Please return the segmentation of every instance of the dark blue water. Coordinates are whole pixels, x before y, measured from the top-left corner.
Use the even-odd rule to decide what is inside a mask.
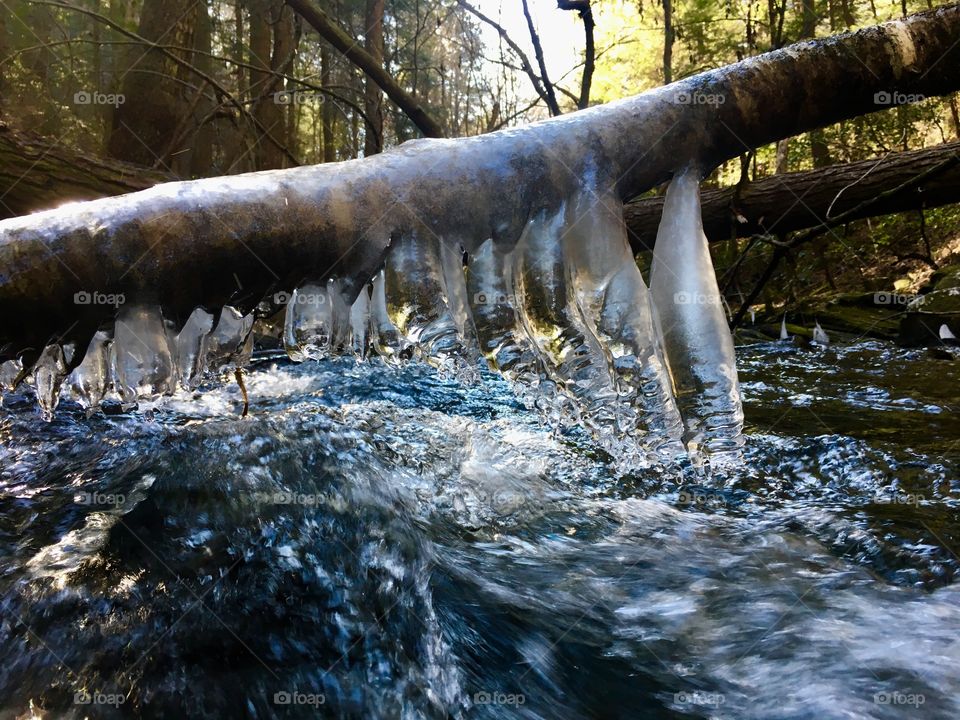
[[[954,718],[960,716],[960,594],[955,583],[960,545],[960,364],[873,343],[809,351],[778,343],[739,350],[749,435],[744,467],[704,477],[688,467],[654,468],[617,476],[614,462],[574,428],[556,433],[520,404],[505,383],[488,376],[468,387],[420,365],[396,370],[378,364],[261,362],[248,374],[252,416],[239,419],[240,392],[229,385],[134,414],[86,419],[66,401],[51,424],[40,420],[28,396],[7,397],[0,419],[0,717],[285,718]]]

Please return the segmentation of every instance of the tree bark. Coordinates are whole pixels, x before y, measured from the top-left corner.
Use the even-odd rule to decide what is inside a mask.
[[[196,305],[252,307],[274,288],[290,289],[305,281],[340,277],[349,301],[381,266],[392,238],[414,235],[457,239],[469,250],[488,237],[506,245],[515,242],[532,213],[558,210],[566,199],[583,190],[585,179],[627,201],[693,164],[705,172],[742,151],[877,109],[874,93],[891,90],[928,96],[947,94],[960,86],[960,6],[953,5],[857,32],[805,43],[762,55],[618,102],[507,131],[457,140],[419,140],[364,160],[162,185],[143,192],[0,222],[0,344],[8,355],[26,347],[41,348],[55,336],[87,341],[93,329],[113,315],[114,307],[74,304],[78,291],[122,292],[129,301],[158,302],[172,319],[184,319]]]
[[[721,241],[760,234],[775,235],[821,226],[825,220],[849,211],[885,191],[901,185],[952,158],[956,161],[913,187],[885,199],[881,206],[866,207],[851,214],[849,220],[945,205],[960,202],[960,143],[952,143],[931,148],[892,154],[878,160],[874,159],[808,171],[774,176],[741,186],[738,195],[737,188],[706,189],[700,194],[704,229],[710,241]],[[632,246],[637,251],[652,249],[662,213],[663,197],[636,200],[625,205],[625,214]]]
[[[0,217],[7,218],[57,206],[66,203],[134,192],[177,179],[168,173],[92,155],[68,148],[54,141],[16,130],[4,123],[0,123]]]

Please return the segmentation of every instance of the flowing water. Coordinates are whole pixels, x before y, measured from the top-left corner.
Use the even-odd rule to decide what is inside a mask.
[[[259,358],[248,370],[251,416],[239,419],[240,395],[235,384],[166,398],[152,409],[87,418],[81,406],[64,399],[51,423],[42,421],[28,393],[7,396],[0,417],[0,717],[272,718],[277,717],[412,718],[955,718],[960,716],[960,594],[954,581],[960,548],[960,364],[876,343],[808,350],[775,342],[737,349],[746,418],[745,464],[706,476],[691,466],[656,467],[622,476],[586,433],[554,431],[520,403],[505,380],[485,373],[469,385],[416,361],[400,367],[345,358],[293,364],[284,358]]]

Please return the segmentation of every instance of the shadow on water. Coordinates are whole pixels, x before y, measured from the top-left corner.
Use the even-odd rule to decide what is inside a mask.
[[[632,718],[952,718],[960,715],[960,599],[954,583],[959,550],[960,376],[958,365],[875,343],[811,351],[770,343],[739,349],[749,434],[745,467],[699,480],[684,469],[653,469],[618,478],[582,435],[545,430],[497,378],[466,387],[415,364],[399,370],[342,361],[296,365],[261,362],[247,376],[254,416],[237,420],[239,393],[232,386],[174,398],[145,414],[84,419],[79,409],[65,402],[52,424],[39,421],[28,398],[9,397],[0,417],[0,717],[81,717]]]

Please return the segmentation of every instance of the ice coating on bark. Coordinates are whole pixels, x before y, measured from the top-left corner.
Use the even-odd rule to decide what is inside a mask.
[[[222,308],[216,328],[203,340],[204,360],[205,367],[214,373],[245,366],[249,362],[252,351],[252,331],[254,319],[253,314],[243,315],[232,306],[226,306]]]
[[[200,383],[205,367],[204,361],[205,357],[204,344],[205,337],[213,330],[214,316],[199,307],[195,308],[176,337],[175,348],[176,373],[179,384],[186,389],[194,389]]]
[[[655,246],[651,277],[651,291],[663,338],[663,346],[677,401],[685,426],[685,442],[693,455],[704,452],[712,459],[723,460],[736,458],[743,441],[741,434],[743,419],[732,336],[725,316],[706,237],[703,231],[700,210],[698,172],[690,169],[675,176],[668,188]]]
[[[138,399],[152,399],[172,391],[174,382],[174,365],[167,334],[160,309],[154,306],[132,304],[123,306],[116,321],[112,351],[113,375],[115,379],[115,388],[125,409],[132,407]]]
[[[328,355],[333,332],[333,323],[332,304],[329,299],[326,285],[310,283],[294,290],[287,300],[285,320],[284,339],[285,348],[291,360],[322,359]]]
[[[81,363],[73,369],[68,379],[68,385],[71,394],[86,411],[88,418],[98,410],[112,383],[110,361],[112,342],[110,332],[99,330],[92,337]]]
[[[514,287],[519,316],[527,335],[532,341],[548,374],[561,389],[577,400],[578,409],[585,411],[582,421],[598,429],[615,427],[618,407],[611,369],[600,343],[581,315],[565,250],[566,212],[562,205],[558,211],[537,213],[527,224],[515,250]]]
[[[38,404],[43,418],[48,422],[52,420],[60,398],[60,390],[67,373],[66,361],[61,346],[57,344],[52,344],[45,347],[33,368],[33,380]]]
[[[677,455],[682,449],[677,440],[680,436],[681,422],[660,348],[650,297],[629,245],[620,200],[611,192],[583,192],[569,204],[567,227],[564,239],[567,264],[571,269],[576,296],[582,315],[608,355],[612,368],[618,397],[617,432],[662,455]]]

